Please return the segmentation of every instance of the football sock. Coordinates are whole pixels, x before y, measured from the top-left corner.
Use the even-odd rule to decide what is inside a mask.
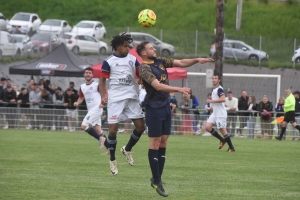
[[[281,129],[280,138],[282,138],[286,130],[286,127],[282,127]]]
[[[234,149],[234,145],[233,147],[230,137],[229,133],[228,135],[227,133],[224,137],[224,139],[227,143],[228,144],[230,149]]]
[[[109,134],[107,141],[108,139],[108,148],[110,151],[110,160],[113,161],[116,159],[115,156],[115,152],[117,141],[116,136],[110,136]]]
[[[108,147],[108,143],[106,135],[103,133],[99,136],[102,137],[104,137],[106,139],[104,143],[104,145],[107,149]]]
[[[300,126],[298,125],[296,125],[295,127],[299,132],[300,130]]]
[[[99,135],[92,127],[88,127],[85,131],[86,132],[93,137],[98,140],[99,140],[100,136]]]
[[[221,141],[224,141],[224,139],[219,135],[217,131],[214,131],[216,130],[212,128],[211,132],[210,132],[213,136],[217,138]]]
[[[158,154],[158,150],[150,149],[149,149],[148,153],[148,157],[151,170],[153,179],[153,183],[155,184],[159,184],[161,181],[161,177],[159,173],[159,167]]]
[[[126,146],[125,145],[125,150],[127,151],[131,151],[132,147],[138,142],[143,132],[141,133],[137,132],[135,128],[131,134],[131,136]]]
[[[159,148],[158,153],[159,170],[160,177],[162,175],[163,171],[166,158],[165,156],[166,152],[166,148]]]

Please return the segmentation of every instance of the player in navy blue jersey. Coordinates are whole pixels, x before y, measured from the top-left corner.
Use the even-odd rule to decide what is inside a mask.
[[[184,68],[197,63],[204,63],[214,61],[210,58],[200,58],[177,60],[169,59],[171,58],[156,57],[156,50],[147,40],[137,46],[137,52],[143,60],[140,67],[140,78],[147,92],[146,96],[144,100],[146,111],[146,124],[148,128],[148,135],[150,139],[150,145],[148,153],[148,157],[151,170],[152,171],[151,186],[156,189],[157,193],[162,196],[166,197],[168,194],[164,189],[162,185],[161,178],[164,169],[167,141],[171,131],[171,112],[169,98],[169,92],[179,92],[185,94],[190,94],[190,88],[182,88],[169,86],[168,74],[166,69],[175,66]]]

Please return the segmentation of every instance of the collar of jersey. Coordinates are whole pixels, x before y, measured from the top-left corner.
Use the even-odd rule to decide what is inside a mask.
[[[113,55],[119,58],[123,58],[127,57],[128,53],[126,56],[119,56],[114,53]]]
[[[92,82],[88,84],[86,82],[86,85],[89,85],[93,83],[94,81],[93,79]]]
[[[154,59],[153,61],[143,61],[143,63],[148,64],[153,64],[154,63]]]

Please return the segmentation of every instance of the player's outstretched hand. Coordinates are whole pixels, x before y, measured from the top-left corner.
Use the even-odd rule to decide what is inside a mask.
[[[141,85],[142,84],[142,80],[139,78],[137,79],[136,80],[136,84]]]
[[[209,62],[214,62],[214,59],[212,58],[198,58],[198,62],[202,64]]]
[[[182,87],[184,88],[180,88],[179,92],[180,92],[187,95],[188,94],[190,94],[191,89],[190,88]]]

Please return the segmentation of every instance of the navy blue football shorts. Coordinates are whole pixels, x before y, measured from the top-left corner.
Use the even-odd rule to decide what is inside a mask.
[[[166,105],[166,106],[158,108],[151,108],[147,107],[146,110],[146,124],[148,128],[148,136],[151,137],[159,137],[163,135],[170,135],[171,133],[171,110],[169,105]]]

